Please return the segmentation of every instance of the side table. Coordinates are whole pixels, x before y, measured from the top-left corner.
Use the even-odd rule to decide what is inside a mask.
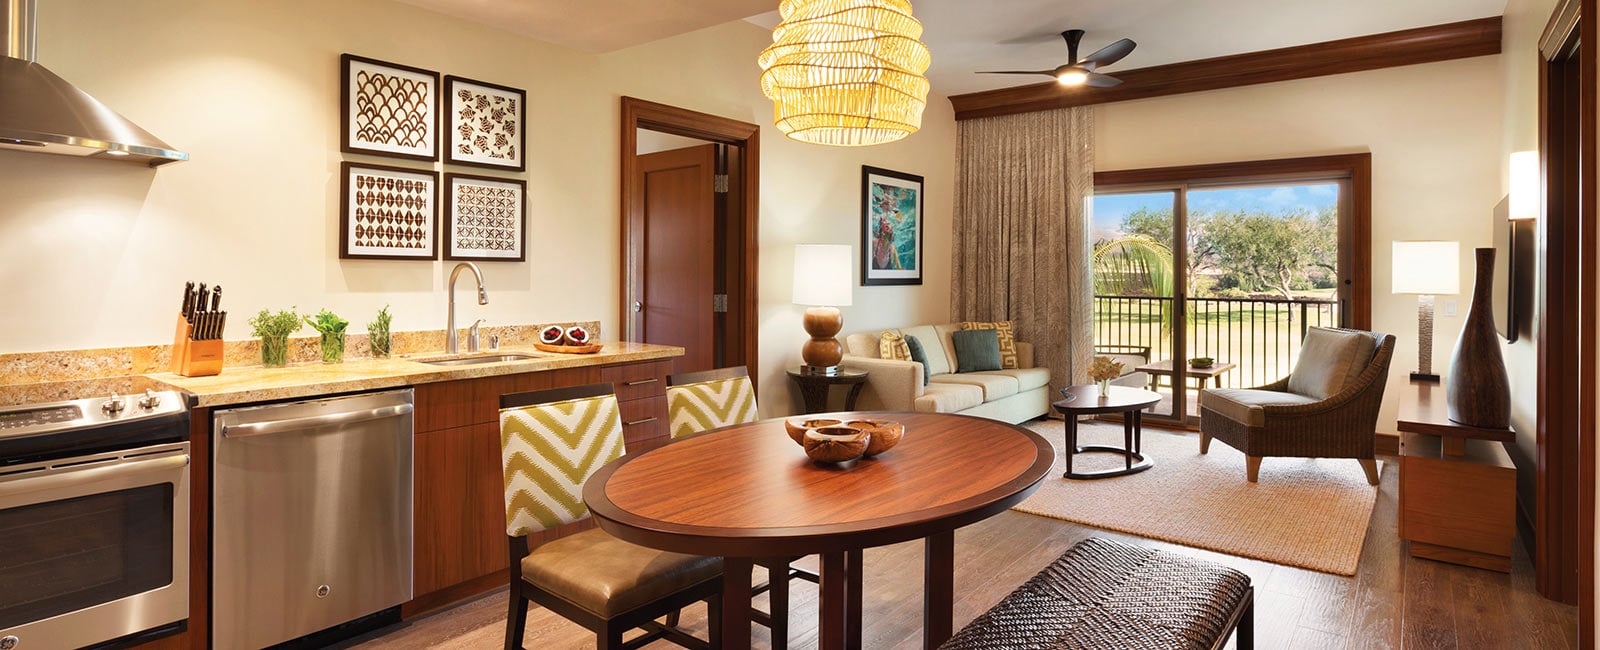
[[[1402,391],[1397,427],[1402,434],[1399,479],[1399,535],[1408,543],[1411,556],[1509,573],[1515,533],[1515,469],[1503,444],[1516,438],[1511,429],[1485,429],[1458,424],[1447,419],[1444,385],[1413,381],[1409,391]]]
[[[866,371],[844,368],[840,368],[833,374],[806,372],[803,367],[794,367],[787,370],[788,375],[800,389],[806,414],[829,412],[828,400],[832,386],[844,385],[849,386],[843,411],[855,411],[857,398],[864,387],[868,375]]]
[[[1108,396],[1101,397],[1097,385],[1078,385],[1060,389],[1064,399],[1054,402],[1052,408],[1065,416],[1065,478],[1082,480],[1115,477],[1141,472],[1153,466],[1152,461],[1142,455],[1140,450],[1142,437],[1141,412],[1159,402],[1162,396],[1152,391],[1114,385],[1110,387]],[[1100,445],[1077,445],[1077,420],[1079,415],[1123,413],[1124,443],[1122,448]],[[1125,468],[1087,472],[1073,472],[1073,458],[1076,453],[1107,452],[1122,455],[1125,460]]]

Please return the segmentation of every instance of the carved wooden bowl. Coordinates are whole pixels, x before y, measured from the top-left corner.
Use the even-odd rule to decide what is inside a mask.
[[[785,427],[788,434],[797,444],[804,445],[804,437],[807,431],[813,430],[824,427],[837,426],[843,423],[837,419],[804,417],[785,420]]]
[[[822,463],[842,464],[851,463],[863,456],[871,437],[866,432],[843,426],[833,426],[810,430],[805,433],[803,444],[807,455],[815,462]]]
[[[885,452],[897,445],[903,437],[905,430],[904,425],[898,422],[878,420],[856,420],[847,422],[845,426],[857,428],[869,434],[869,443],[864,452],[864,456],[871,457]]]

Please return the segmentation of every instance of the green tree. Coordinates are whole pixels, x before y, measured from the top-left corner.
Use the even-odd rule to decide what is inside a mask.
[[[1331,273],[1335,270],[1337,257],[1337,218],[1334,209],[1324,210],[1316,214],[1302,209],[1275,215],[1260,212],[1218,211],[1205,216],[1207,239],[1214,245],[1217,267],[1232,275],[1240,288],[1246,291],[1273,290],[1292,300],[1296,289],[1312,287],[1314,274]]]
[[[1186,274],[1192,283],[1201,269],[1214,267],[1217,260],[1217,253],[1214,242],[1208,237],[1207,215],[1191,213],[1184,242],[1187,247]],[[1156,209],[1140,208],[1124,216],[1121,226],[1122,231],[1130,235],[1141,235],[1162,243],[1164,247],[1173,240],[1173,213],[1171,209]]]

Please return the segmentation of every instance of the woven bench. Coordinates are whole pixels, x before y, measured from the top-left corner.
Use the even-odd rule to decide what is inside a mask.
[[[1050,648],[1163,650],[1221,649],[1236,629],[1238,650],[1253,648],[1253,591],[1249,577],[1239,571],[1187,556],[1129,545],[1107,539],[1091,538],[1081,542],[939,647],[943,650]]]

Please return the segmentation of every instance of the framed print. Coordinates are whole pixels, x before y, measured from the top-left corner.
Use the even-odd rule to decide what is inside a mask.
[[[447,173],[444,181],[446,197],[444,258],[448,260],[504,261],[525,261],[526,216],[527,210],[526,183],[517,180]]]
[[[922,243],[923,177],[869,166],[862,166],[862,247],[861,285],[921,285],[923,272]]]
[[[433,260],[438,254],[437,222],[439,193],[437,172],[346,162],[342,166],[340,233],[340,257],[344,259],[392,259]]]
[[[425,161],[438,161],[440,75],[436,72],[343,53],[341,83],[341,151]]]
[[[524,130],[525,94],[522,90],[454,76],[445,76],[446,104],[449,125],[445,159],[447,163],[516,171],[525,171],[525,148],[526,136]]]

